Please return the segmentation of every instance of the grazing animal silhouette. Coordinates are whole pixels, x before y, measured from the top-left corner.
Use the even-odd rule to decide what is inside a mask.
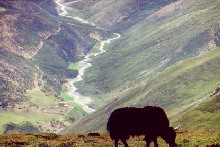
[[[173,127],[169,127],[169,121],[163,109],[159,107],[151,106],[147,106],[143,108],[128,107],[122,108],[121,108],[114,110],[111,114],[107,124],[107,130],[109,131],[111,139],[115,141],[115,147],[118,147],[118,142],[120,139],[125,146],[126,147],[128,147],[126,140],[129,139],[130,135],[133,136],[145,135],[144,139],[146,142],[147,147],[149,147],[152,140],[154,142],[154,146],[156,147],[158,146],[157,141],[157,137],[160,136],[171,146],[177,146],[175,142],[176,134],[175,129],[174,131]]]

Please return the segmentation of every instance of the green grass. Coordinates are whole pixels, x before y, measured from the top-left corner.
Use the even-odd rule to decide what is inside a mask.
[[[29,98],[30,96],[30,102],[32,102],[32,103],[37,105],[38,106],[45,106],[50,104],[51,105],[58,105],[58,101],[56,97],[51,94],[47,96],[46,97],[46,93],[42,92],[40,89],[34,88],[36,89],[30,90],[28,93]]]
[[[112,96],[117,100],[114,100],[107,105],[108,111],[101,109],[100,113],[89,116],[81,122],[81,126],[76,126],[77,129],[71,128],[76,131],[79,130],[94,130],[92,129],[100,130],[104,127],[112,110],[113,110],[119,107],[131,106],[135,106],[142,107],[148,105],[155,105],[164,108],[168,115],[181,114],[179,113],[186,109],[186,106],[192,105],[188,109],[194,106],[193,103],[195,103],[201,99],[208,96],[215,89],[219,83],[220,79],[220,70],[219,66],[220,60],[220,52],[219,47],[201,56],[184,61],[171,66],[160,73],[156,74],[150,78],[138,83],[134,86],[129,87],[124,91],[118,92],[118,95],[112,92]],[[206,119],[216,119],[218,122],[218,113],[214,114],[206,115]],[[92,118],[96,118],[91,125],[86,125]],[[203,130],[203,126],[200,126],[199,130]],[[170,121],[174,121],[175,115]],[[106,100],[105,96],[101,97]],[[189,115],[189,121],[191,118]],[[210,125],[214,125],[211,122]]]
[[[69,63],[68,69],[71,70],[78,70],[79,67],[78,66],[76,63]]]
[[[1,124],[0,128],[0,132],[2,133],[4,129],[3,126],[5,124],[11,122],[18,124],[22,123],[23,121],[27,121],[27,120],[32,123],[35,123],[39,121],[49,121],[53,119],[59,119],[60,117],[60,115],[56,114],[50,114],[44,113],[39,109],[38,109],[35,107],[41,108],[46,107],[49,105],[58,106],[58,102],[57,98],[52,95],[46,96],[46,94],[40,90],[36,88],[35,89],[28,91],[28,97],[29,95],[31,105],[32,105],[36,106],[28,112],[20,112],[16,110],[14,111],[11,110],[7,111],[0,110],[1,117],[0,124]]]
[[[38,110],[33,111],[30,113],[19,112],[11,111],[3,111],[1,108],[0,111],[1,117],[0,122],[1,126],[0,127],[0,133],[3,133],[4,129],[3,125],[9,123],[9,122],[13,122],[17,124],[19,124],[27,120],[32,123],[34,123],[42,121],[49,121],[53,119],[57,119],[61,117],[60,116],[56,114],[50,114],[44,113]]]
[[[108,50],[104,55],[99,56],[92,61],[92,67],[87,70],[83,78],[84,80],[76,84],[80,90],[94,99],[98,99],[102,101],[102,104],[107,103],[116,97],[121,95],[123,91],[136,87],[142,83],[149,85],[147,80],[163,72],[163,70],[172,66],[182,61],[198,56],[201,48],[202,48],[214,38],[207,30],[214,30],[214,26],[220,19],[219,11],[216,6],[219,2],[211,0],[207,1],[201,0],[201,1],[194,3],[188,8],[181,11],[171,11],[169,17],[165,17],[157,18],[155,13],[155,17],[149,17],[133,26],[126,33],[125,31],[120,39],[115,41],[107,48]],[[195,99],[205,96],[208,92],[208,90],[198,92],[202,89],[209,89],[209,91],[213,88],[213,84],[217,84],[213,80],[206,86],[202,84],[207,83],[206,79],[199,81],[198,78],[199,72],[194,75],[194,71],[200,71],[202,70],[196,68],[187,75],[180,75],[182,79],[189,77],[185,82],[196,81],[198,82],[192,89],[186,88],[184,83],[180,83],[180,85],[176,82],[176,86],[172,88],[173,84],[171,82],[177,81],[179,77],[170,72],[169,78],[165,79],[171,81],[164,81],[164,86],[160,81],[161,86],[157,91],[153,90],[158,94],[153,93],[154,97],[159,99],[161,96],[175,98],[175,96],[180,97],[184,96],[187,90],[191,90],[190,98]],[[186,90],[183,93],[175,93],[170,96],[167,92],[170,88],[174,90],[182,89]],[[211,78],[212,71],[208,71],[202,75]],[[148,104],[145,98],[142,104],[144,105]],[[200,68],[207,68],[207,63],[206,65],[197,67]],[[215,64],[215,68],[219,68],[214,60]],[[166,102],[164,102],[163,106],[167,106]],[[190,65],[187,65],[186,68],[190,68]],[[215,70],[210,67],[209,70]],[[198,95],[192,98],[192,95]],[[153,95],[149,97],[153,99]],[[96,107],[103,107],[100,105]],[[161,77],[160,80],[164,80]],[[193,94],[193,89],[195,89]],[[181,98],[185,99],[186,97]]]
[[[67,121],[74,121],[86,114],[84,110],[77,104],[74,101],[72,97],[70,97],[66,94],[66,90],[64,88],[61,94],[61,98],[70,105],[71,109],[69,109],[69,111],[65,116],[61,116],[57,114],[52,114],[44,113],[39,109],[35,107],[41,108],[51,106],[58,106],[59,101],[55,96],[51,95],[46,96],[46,94],[39,89],[36,88],[29,91],[28,90],[28,95],[30,98],[30,103],[35,106],[27,113],[23,112],[9,111],[3,111],[1,108],[0,111],[1,117],[0,122],[1,126],[0,127],[0,133],[3,133],[4,129],[4,124],[11,122],[18,124],[28,120],[30,122],[34,124],[37,122],[54,120],[55,119],[59,120],[60,119],[64,119]]]
[[[81,106],[74,102],[73,98],[68,95],[67,93],[67,89],[64,87],[63,86],[61,96],[64,100],[66,102],[69,104],[72,104],[70,105],[74,107],[66,114],[64,118],[66,119],[64,120],[70,121],[74,121],[82,117],[82,116],[86,115],[86,113],[81,107]]]
[[[155,105],[163,107],[168,114],[173,114],[183,109],[187,106],[205,97],[214,90],[219,83],[220,79],[220,71],[219,67],[220,59],[220,53],[219,48],[215,48],[213,41],[214,37],[212,32],[215,32],[220,20],[219,2],[214,0],[201,0],[197,1],[191,1],[190,3],[182,2],[179,7],[177,2],[175,6],[171,5],[148,17],[139,22],[122,34],[121,38],[106,46],[107,52],[99,56],[95,57],[92,61],[93,66],[87,69],[83,77],[83,81],[77,83],[77,88],[85,94],[91,97],[96,102],[94,108],[102,108],[99,114],[94,114],[85,118],[80,125],[77,125],[78,130],[85,130],[102,129],[105,125],[110,112],[118,107],[131,106],[137,106],[141,107],[147,105]],[[204,116],[204,120],[214,118],[216,114]],[[108,104],[108,111],[103,108],[104,104]],[[94,118],[94,122],[89,121]],[[177,7],[180,9],[173,9]]]
[[[3,12],[7,10],[8,9],[6,9],[2,7],[0,7],[0,12]]]
[[[209,99],[204,102],[196,107],[195,109],[187,111],[177,116],[174,117],[176,118],[172,118],[174,121],[174,123],[181,124],[181,127],[187,130],[203,130],[220,131],[220,125],[218,125],[220,120],[220,94],[216,95],[211,97],[210,95]]]
[[[183,106],[206,96],[208,94],[213,91],[219,83],[220,77],[217,73],[219,73],[219,67],[220,57],[219,59],[220,52],[218,48],[200,57],[183,62],[175,65],[168,68],[162,72],[157,76],[153,77],[146,82],[145,88],[146,94],[142,101],[147,102],[151,101],[151,104],[154,100],[155,104],[159,104],[164,107],[169,108],[168,106],[172,107],[179,106]]]

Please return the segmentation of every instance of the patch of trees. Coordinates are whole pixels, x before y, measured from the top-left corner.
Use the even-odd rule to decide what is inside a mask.
[[[16,124],[11,122],[6,124],[5,124],[4,128],[4,132],[3,132],[4,134],[11,133],[30,133],[30,132],[34,133],[38,133],[39,131],[39,129],[30,122],[26,121],[20,124]]]

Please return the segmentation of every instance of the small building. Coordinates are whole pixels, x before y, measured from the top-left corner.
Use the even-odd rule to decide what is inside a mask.
[[[67,106],[67,102],[59,102],[59,106],[62,107],[66,107]]]

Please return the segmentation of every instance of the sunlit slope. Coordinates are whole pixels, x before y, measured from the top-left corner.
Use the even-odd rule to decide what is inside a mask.
[[[202,56],[178,63],[166,69],[162,72],[148,80],[146,82],[143,92],[144,96],[137,102],[138,105],[143,106],[146,104],[159,105],[165,108],[169,109],[174,108],[177,110],[188,105],[189,104],[202,98],[206,96],[214,90],[218,84],[220,80],[220,65],[219,67],[220,59],[220,52],[219,48],[209,52]]]
[[[220,119],[220,93],[219,93],[214,96],[210,96],[205,102],[199,105],[194,109],[181,114],[182,115],[175,116],[175,120],[174,122],[178,124],[181,124],[181,127],[188,130],[205,130],[220,131],[220,127],[219,123]]]
[[[83,82],[78,84],[81,90],[86,94],[92,96],[95,100],[96,106],[99,107],[117,96],[120,96],[123,91],[136,86],[143,82],[149,84],[146,80],[151,79],[153,75],[158,74],[169,67],[180,61],[186,60],[203,54],[211,50],[220,45],[219,40],[220,36],[219,31],[220,14],[219,7],[220,2],[215,0],[196,0],[191,1],[179,1],[169,5],[149,16],[144,20],[135,25],[123,34],[121,38],[110,45],[107,52],[93,60],[92,64],[93,64],[92,68],[88,69]],[[166,90],[167,85],[155,93],[155,96],[161,95],[161,90]],[[193,79],[195,73],[191,73],[190,77]],[[200,97],[205,94],[196,95]],[[144,106],[147,103],[143,103]]]
[[[156,0],[152,1],[152,0],[124,0],[119,1],[119,0],[83,0],[84,1],[80,1],[73,3],[68,3],[68,6],[72,8],[70,12],[74,15],[79,15],[96,23],[96,24],[101,26],[109,30],[115,30],[119,31],[126,30],[134,24],[145,18],[146,16],[151,14],[162,7],[169,4],[176,0]]]
[[[93,114],[82,119],[75,123],[70,127],[65,129],[64,133],[68,133],[78,131],[84,131],[105,130],[108,117],[113,110],[119,107],[130,106],[136,106],[155,105],[160,106],[165,109],[168,115],[175,118],[175,114],[178,115],[184,111],[190,109],[194,109],[195,106],[201,102],[202,97],[204,101],[209,98],[209,94],[211,94],[216,87],[220,80],[220,65],[219,67],[220,59],[220,48],[217,48],[201,56],[177,63],[164,70],[164,71],[153,76],[149,79],[134,86],[129,88],[118,96],[118,97],[100,110]],[[212,115],[209,116],[211,120]],[[190,105],[193,103],[195,105]],[[201,130],[203,130],[201,125]],[[171,122],[173,121],[171,118]]]

